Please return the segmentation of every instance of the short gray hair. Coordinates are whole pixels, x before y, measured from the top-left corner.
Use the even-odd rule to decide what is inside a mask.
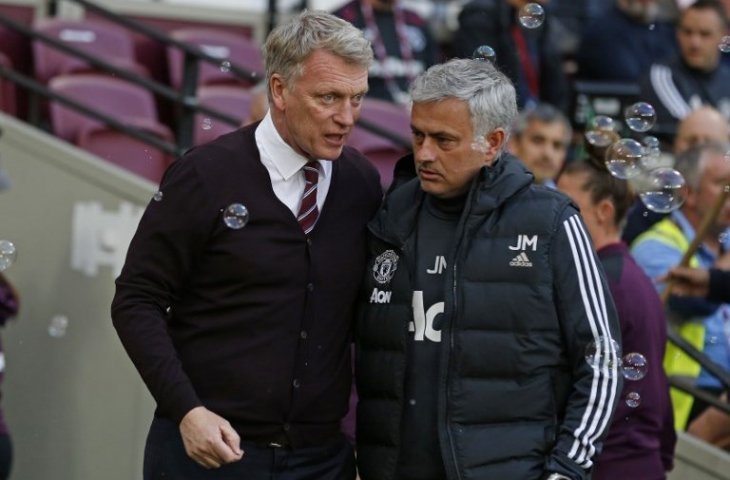
[[[467,59],[453,59],[442,64],[434,65],[414,80],[411,86],[411,98],[414,103],[424,103],[435,102],[453,98],[464,101],[468,104],[475,139],[483,136],[497,128],[503,128],[506,134],[505,145],[517,114],[516,95],[515,88],[507,76],[502,73],[488,61]]]
[[[269,35],[263,47],[267,84],[274,73],[280,74],[287,83],[295,80],[302,74],[302,66],[308,56],[316,50],[325,50],[352,64],[368,69],[373,59],[373,52],[370,44],[361,31],[346,21],[324,11],[305,10],[291,20],[278,26]]]
[[[572,128],[568,119],[558,108],[548,103],[538,103],[537,105],[522,110],[519,114],[513,128],[513,134],[516,138],[522,135],[533,121],[538,121],[547,124],[559,123],[563,125],[566,135],[566,143],[570,144],[572,137]]]
[[[713,154],[722,156],[727,155],[730,150],[730,143],[714,141],[707,142],[693,146],[678,155],[676,159],[674,167],[684,178],[687,185],[695,191],[699,186],[702,175],[705,169],[705,160],[708,154]]]

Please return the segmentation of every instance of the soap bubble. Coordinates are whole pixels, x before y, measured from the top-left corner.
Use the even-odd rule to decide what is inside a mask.
[[[681,173],[669,167],[662,167],[649,172],[645,180],[642,184],[639,193],[640,199],[649,210],[660,213],[669,213],[681,207],[684,203],[687,191],[685,187],[685,180]]]
[[[4,271],[14,264],[17,258],[17,251],[15,245],[11,242],[7,240],[0,240],[0,272]]]
[[[586,141],[591,145],[598,147],[607,147],[616,140],[616,125],[613,119],[610,117],[602,115],[598,115],[593,118],[589,125],[588,129],[585,133]]]
[[[163,200],[164,195],[162,191],[157,191],[153,196],[153,199],[155,202],[159,202]]]
[[[723,53],[730,53],[730,36],[724,36],[721,40],[720,44],[718,46],[719,50]]]
[[[630,392],[626,394],[625,399],[625,403],[631,408],[637,408],[641,403],[641,397],[639,393],[635,392]]]
[[[212,120],[209,118],[204,118],[202,121],[201,128],[204,130],[210,130],[212,127]]]
[[[628,179],[636,176],[641,172],[640,167],[640,163],[644,152],[644,148],[638,141],[628,138],[623,138],[614,143],[606,149],[605,160],[606,167],[611,174],[620,179]]]
[[[67,317],[63,315],[55,315],[51,320],[48,329],[48,333],[50,337],[56,338],[60,338],[65,336],[68,326],[69,322]]]
[[[522,7],[519,12],[519,20],[522,26],[529,29],[534,29],[539,27],[543,24],[545,17],[545,13],[543,7],[537,3],[528,3]]]
[[[653,136],[647,136],[642,141],[644,148],[644,153],[641,160],[641,165],[645,170],[650,171],[659,167],[661,162],[661,152],[659,139]]]
[[[243,228],[248,223],[249,217],[248,209],[243,205],[239,203],[235,203],[230,205],[225,209],[223,217],[225,225],[230,228],[236,230]]]
[[[651,129],[654,125],[656,121],[656,113],[654,107],[648,103],[644,102],[638,102],[626,108],[625,113],[625,120],[628,127],[632,130],[638,132],[645,132]]]
[[[621,364],[620,347],[616,341],[609,337],[601,336],[595,341],[590,342],[586,347],[585,352],[585,357],[586,361],[591,367],[598,368],[606,368],[611,369],[616,368],[620,368]]]
[[[646,376],[648,369],[648,363],[645,357],[640,353],[636,352],[632,352],[627,354],[623,357],[622,372],[625,379],[633,381],[637,381],[640,380]]]
[[[481,45],[475,49],[472,55],[472,59],[486,61],[493,63],[497,62],[496,61],[496,52],[491,46],[487,45]]]
[[[230,72],[231,68],[231,62],[226,60],[226,61],[221,62],[220,67],[220,71],[224,73],[226,73]]]

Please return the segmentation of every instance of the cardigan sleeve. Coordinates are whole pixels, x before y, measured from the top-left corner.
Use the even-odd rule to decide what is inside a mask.
[[[178,423],[187,412],[201,403],[176,353],[175,347],[167,329],[169,310],[179,292],[184,286],[196,256],[206,241],[209,223],[206,205],[209,201],[202,183],[194,168],[194,162],[183,156],[167,170],[160,187],[162,198],[149,203],[130,245],[124,267],[116,282],[116,290],[111,309],[113,323],[124,347],[157,403],[159,409]]]

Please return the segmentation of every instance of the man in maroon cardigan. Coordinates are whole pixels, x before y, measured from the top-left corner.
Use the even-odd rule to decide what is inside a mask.
[[[378,173],[361,154],[345,145],[368,87],[367,76],[372,54],[369,42],[349,23],[322,12],[305,12],[271,32],[264,47],[270,112],[261,122],[223,136],[184,155],[169,168],[153,201],[149,204],[131,244],[112,305],[112,320],[123,344],[158,405],[146,443],[144,479],[354,479],[355,473],[353,451],[338,427],[347,410],[351,381],[350,348],[353,309],[365,263],[365,228],[381,202]]]

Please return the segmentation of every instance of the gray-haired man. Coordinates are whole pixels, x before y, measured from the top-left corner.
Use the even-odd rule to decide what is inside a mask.
[[[533,177],[514,157],[502,152],[516,114],[515,89],[507,78],[488,62],[458,59],[432,67],[416,79],[411,88],[414,161],[418,177],[394,189],[370,227],[370,263],[365,275],[366,305],[357,329],[358,433],[358,463],[362,480],[440,480],[477,479],[530,480],[564,478],[576,480],[588,478],[594,457],[611,418],[622,383],[617,370],[619,330],[615,310],[600,267],[576,207],[561,193],[533,186]],[[587,363],[586,350],[593,353]]]

